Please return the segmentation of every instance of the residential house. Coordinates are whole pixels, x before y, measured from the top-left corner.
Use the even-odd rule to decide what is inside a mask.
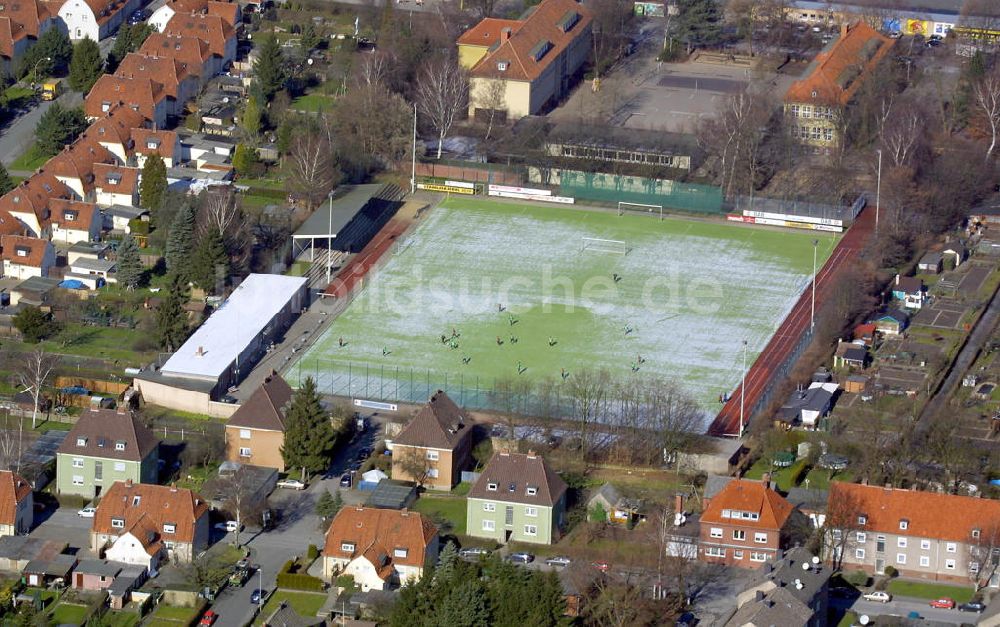
[[[997,571],[995,552],[1000,543],[1000,501],[989,499],[878,486],[833,482],[830,487],[827,522],[833,536],[830,545],[839,553],[844,567],[879,574],[891,566],[904,578],[967,583],[978,578],[980,585],[1000,586],[1000,575]]]
[[[210,79],[224,71],[224,64],[222,56],[213,54],[208,43],[195,36],[187,35],[172,35],[164,33],[152,33],[145,41],[138,51],[144,54],[154,54],[160,56],[168,56],[187,64],[191,72],[199,77],[199,87],[204,87]]]
[[[94,259],[103,259],[107,257],[107,254],[110,250],[110,246],[106,243],[102,242],[79,242],[70,246],[67,252],[67,262],[71,265],[79,259],[83,258]]]
[[[116,268],[117,260],[105,259],[98,259],[80,258],[68,266],[69,271],[64,274],[64,278],[78,280],[90,289],[97,289],[109,283],[117,283]]]
[[[934,274],[940,273],[943,268],[943,255],[939,252],[929,252],[920,258],[918,265],[918,270],[923,273]]]
[[[862,370],[867,366],[868,358],[868,353],[866,345],[862,342],[847,342],[839,341],[834,356],[834,368],[857,369]]]
[[[83,412],[57,451],[57,492],[61,494],[73,494],[88,497],[100,496],[104,487],[112,485],[116,482],[130,480],[134,483],[155,483],[158,472],[158,440],[142,423],[138,418],[125,411],[101,409],[91,409]]]
[[[109,164],[94,164],[94,176],[95,202],[102,207],[123,206],[139,206],[139,182],[141,169],[137,167],[131,167]]]
[[[891,292],[894,299],[901,301],[904,307],[910,309],[920,309],[926,301],[926,291],[922,280],[916,277],[903,277],[897,274],[891,287]]]
[[[51,172],[44,168],[39,170],[12,190],[0,198],[0,215],[6,213],[20,222],[20,228],[15,229],[14,225],[10,225],[3,234],[27,234],[33,237],[47,237],[46,225],[50,216],[48,204],[50,200],[57,198],[69,199],[74,197],[74,192],[56,178]]]
[[[604,483],[587,502],[588,512],[603,511],[606,521],[612,524],[631,526],[638,522],[642,519],[642,508],[643,504],[641,500],[626,498],[610,483]]]
[[[239,3],[233,2],[219,2],[211,0],[171,0],[153,12],[148,21],[157,31],[162,32],[166,29],[167,24],[176,14],[195,13],[202,13],[221,17],[231,26],[235,28],[240,24],[242,17]]]
[[[784,627],[825,627],[828,623],[829,585],[832,569],[804,548],[797,547],[781,553],[757,572],[747,588],[737,595],[737,612],[724,624],[728,627],[743,627],[747,625],[780,625]]]
[[[80,242],[89,242],[97,239],[101,234],[102,219],[96,205],[92,203],[62,199],[52,199],[49,204],[50,216],[49,220],[51,237],[52,241],[67,244],[74,244]]]
[[[862,344],[870,348],[874,346],[876,341],[877,327],[874,323],[858,324],[852,331],[852,342]]]
[[[784,110],[793,135],[801,142],[827,152],[841,141],[840,130],[846,110],[863,83],[871,78],[880,62],[889,55],[895,41],[889,37],[878,32],[863,21],[848,25],[842,25],[840,37],[821,51],[806,70],[806,75],[792,84],[784,96]]]
[[[56,3],[43,0],[26,0],[17,2],[6,2],[0,5],[0,64],[8,75],[14,75],[24,54],[44,32],[55,25]]]
[[[760,568],[764,563],[777,557],[783,544],[783,536],[793,511],[791,504],[764,482],[745,479],[735,479],[727,484],[717,495],[706,501],[700,520],[700,544],[698,556],[700,561],[723,564],[753,569]]]
[[[33,277],[47,277],[50,268],[55,265],[55,253],[52,244],[47,240],[36,238],[11,235],[2,235],[0,239],[0,258],[3,264],[3,276],[8,278],[25,279]]]
[[[208,49],[212,54],[221,58],[222,68],[226,67],[235,60],[237,49],[237,34],[235,28],[221,16],[199,13],[176,14],[168,21],[163,33],[168,35],[196,37],[208,44]]]
[[[145,122],[143,115],[130,107],[120,105],[111,108],[104,116],[94,120],[85,133],[93,141],[95,141],[113,156],[112,162],[119,164],[125,164],[129,163],[132,147],[131,135],[133,131],[142,128]]]
[[[105,548],[108,559],[123,563],[147,566],[152,574],[160,562],[165,556],[175,563],[189,563],[208,546],[210,528],[209,505],[198,493],[178,487],[135,483],[131,481],[117,481],[111,486],[98,505],[91,531],[91,548],[96,554]]]
[[[438,390],[393,441],[391,475],[393,479],[419,483],[429,489],[449,490],[460,481],[461,471],[466,469],[471,462],[472,430],[463,411],[455,404],[445,392]]]
[[[126,55],[116,70],[116,75],[127,78],[147,77],[162,85],[169,99],[167,115],[182,116],[185,112],[185,105],[197,95],[199,85],[200,65],[193,72],[189,67],[188,63],[170,56],[134,52]]]
[[[84,110],[87,117],[91,119],[101,118],[115,107],[124,106],[140,113],[147,122],[157,127],[165,126],[169,110],[168,95],[163,85],[147,77],[126,78],[104,73],[94,84],[84,101]]]
[[[171,168],[180,163],[180,145],[176,133],[169,131],[156,130],[141,128],[134,128],[131,132],[131,137],[136,166],[140,168],[144,166],[146,158],[154,153],[162,158],[167,168]]]
[[[430,520],[419,513],[406,510],[379,509],[357,506],[342,508],[335,517],[326,534],[323,552],[323,576],[329,581],[342,574],[353,575],[355,583],[364,591],[390,589],[422,578],[425,565],[436,563],[439,546],[439,538],[436,528]]]
[[[281,451],[284,444],[285,422],[285,408],[292,400],[293,390],[279,374],[273,371],[227,421],[225,430],[226,446],[226,459],[244,464],[274,468],[281,472],[285,471],[284,459]]]
[[[568,94],[591,49],[592,14],[588,7],[573,0],[543,0],[523,20],[501,20],[487,17],[458,38],[459,62],[469,73],[469,117],[487,114],[492,110],[499,112],[501,118],[517,119],[529,115],[533,115],[558,102]],[[500,98],[493,86],[499,86]]]
[[[71,40],[81,40],[85,38],[98,42],[114,34],[117,30],[133,12],[142,7],[142,0],[67,0],[58,11],[58,16],[62,21]]]
[[[526,454],[501,452],[494,454],[470,490],[467,501],[467,532],[470,536],[491,539],[503,544],[513,541],[540,544],[551,544],[556,541],[563,526],[566,507],[566,484],[548,465],[542,457],[530,452]]]
[[[75,141],[47,162],[46,169],[73,192],[74,199],[92,201],[93,197],[95,180],[94,169],[98,164],[115,162],[114,155],[102,146],[97,137],[92,137],[85,132]]]
[[[910,317],[905,311],[893,308],[887,308],[873,316],[869,321],[870,324],[874,324],[877,331],[887,335],[901,335],[909,325]]]
[[[87,591],[100,591],[109,588],[117,575],[123,570],[124,564],[116,562],[96,559],[83,559],[74,569],[72,575],[72,588]]]
[[[792,426],[802,425],[807,428],[815,428],[819,420],[827,415],[832,409],[836,395],[839,389],[839,384],[832,382],[827,383],[819,382],[812,382],[808,388],[795,390],[783,406],[778,410],[778,419]]]
[[[0,537],[28,534],[33,524],[33,515],[34,505],[32,488],[28,481],[18,474],[8,470],[2,470],[0,474]]]

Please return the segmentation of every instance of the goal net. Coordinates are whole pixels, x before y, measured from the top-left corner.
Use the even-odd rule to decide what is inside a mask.
[[[624,215],[625,211],[644,211],[650,213],[657,213],[660,219],[663,219],[663,205],[635,203],[620,201],[618,203],[618,216]]]
[[[591,251],[600,253],[604,253],[625,255],[631,250],[625,241],[584,237],[582,239],[582,251]]]

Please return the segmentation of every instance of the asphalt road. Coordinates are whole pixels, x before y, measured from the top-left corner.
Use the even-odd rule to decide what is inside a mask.
[[[33,108],[23,113],[0,130],[0,161],[6,167],[17,158],[29,146],[33,143],[35,127],[43,114],[56,101],[66,107],[74,107],[82,104],[83,98],[81,94],[74,92],[66,92],[55,101],[41,101]]]
[[[831,604],[838,607],[849,609],[859,616],[866,615],[873,618],[877,616],[892,616],[907,617],[911,611],[916,612],[924,619],[957,625],[975,622],[979,614],[963,612],[956,609],[948,610],[931,608],[927,600],[899,597],[894,597],[892,601],[886,604],[875,602],[867,601],[859,597],[856,601],[837,599],[831,599]]]

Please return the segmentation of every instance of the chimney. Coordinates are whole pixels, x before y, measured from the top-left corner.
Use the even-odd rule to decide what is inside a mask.
[[[764,592],[759,590],[758,589],[755,593],[755,601],[758,602],[762,601],[764,598]]]
[[[177,489],[176,482],[171,482],[170,487],[170,492],[172,493],[176,493],[177,491]]]
[[[511,38],[512,31],[510,27],[505,27],[501,29],[501,42],[507,41]]]
[[[132,481],[130,478],[128,479],[126,479],[126,485],[127,487],[131,487],[133,482]]]
[[[405,507],[400,510],[400,512],[402,517],[407,517],[408,515],[408,508]]]
[[[840,35],[841,39],[845,38],[848,34],[850,29],[849,25],[846,22],[841,24]]]
[[[535,459],[536,455],[535,451],[530,449],[529,449],[527,453],[527,458],[530,459]]]
[[[203,346],[198,346],[195,352],[195,357],[200,357],[204,356],[204,351]]]
[[[675,493],[674,508],[675,513],[683,513],[684,499],[684,495],[681,493]]]

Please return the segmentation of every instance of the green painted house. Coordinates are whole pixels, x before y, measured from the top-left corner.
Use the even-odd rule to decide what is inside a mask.
[[[467,502],[467,533],[471,536],[489,539],[505,544],[510,541],[543,544],[550,544],[558,538],[566,508],[566,484],[545,462],[543,458],[532,453],[495,453],[470,491]]]
[[[58,493],[76,495],[92,498],[99,496],[117,481],[130,480],[134,483],[156,483],[158,476],[158,452],[159,440],[132,413],[103,409],[93,409],[84,411],[57,451],[56,484]]]

